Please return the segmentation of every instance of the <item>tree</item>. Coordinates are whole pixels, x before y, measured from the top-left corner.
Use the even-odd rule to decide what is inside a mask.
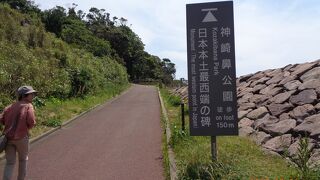
[[[114,25],[113,21],[110,20],[110,14],[105,12],[105,9],[100,9],[93,7],[88,11],[90,12],[86,15],[87,19],[87,26],[93,33],[99,37],[103,36],[103,35],[109,27]]]
[[[161,81],[162,71],[160,63],[161,61],[159,57],[150,55],[146,52],[143,52],[139,57],[133,64],[132,79],[137,82],[148,81]]]
[[[119,56],[119,57],[123,59],[129,75],[130,75],[130,79],[133,80],[134,74],[133,65],[137,62],[142,60],[144,55],[144,45],[138,35],[133,32],[128,26],[120,26],[118,27],[113,27],[108,29],[101,37],[102,38],[110,42],[110,43],[112,47],[116,52]]]
[[[49,10],[45,10],[43,13],[42,18],[42,22],[44,23],[47,30],[54,33],[59,37],[61,37],[61,34],[64,22],[66,20],[67,16],[66,9],[60,6],[56,6],[56,7]]]
[[[24,13],[36,13],[38,14],[42,11],[37,7],[39,6],[35,5],[34,1],[30,0],[0,0],[0,2],[9,4],[11,8],[19,10]]]
[[[162,80],[164,84],[171,84],[173,81],[175,77],[176,70],[175,68],[175,64],[171,62],[171,60],[167,58],[164,58],[163,61],[162,65],[163,73],[163,78]]]
[[[77,48],[85,49],[92,53],[96,56],[102,57],[103,56],[110,56],[112,51],[111,46],[109,42],[102,39],[100,39],[94,36],[92,32],[87,29],[85,23],[82,21],[76,18],[76,19],[72,17],[68,17],[65,21],[63,27],[62,26],[61,38],[65,41],[70,44],[74,44]]]
[[[122,17],[120,19],[120,25],[122,26],[126,26],[126,25],[128,21],[128,20]]]

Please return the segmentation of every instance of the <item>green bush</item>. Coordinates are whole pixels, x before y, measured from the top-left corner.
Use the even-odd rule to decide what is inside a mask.
[[[316,169],[311,169],[308,164],[308,161],[311,155],[311,151],[309,147],[309,139],[305,137],[301,138],[300,136],[299,140],[300,138],[298,149],[297,157],[292,160],[297,164],[297,169],[299,173],[299,179],[318,180],[320,177],[320,171]]]
[[[181,141],[185,138],[187,137],[187,132],[182,130],[181,129],[181,128],[175,125],[174,124],[173,132],[172,130],[172,135],[169,143],[170,145],[170,146],[174,147],[174,145]]]
[[[50,119],[48,120],[44,122],[43,121],[43,125],[50,127],[58,127],[62,125],[62,120],[58,119]]]
[[[180,106],[181,102],[181,98],[179,96],[171,95],[170,94],[168,101],[172,106]]]
[[[230,170],[229,171],[230,168],[219,162],[206,162],[206,163],[196,160],[184,165],[186,166],[183,170],[178,176],[180,180],[217,180],[224,179],[226,174],[228,174]]]
[[[33,104],[35,108],[39,108],[45,106],[45,101],[42,99],[38,97],[35,97],[33,100]]]

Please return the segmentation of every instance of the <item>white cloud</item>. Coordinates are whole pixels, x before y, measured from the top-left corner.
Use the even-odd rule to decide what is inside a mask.
[[[288,64],[299,63],[315,60],[320,57],[320,53],[317,49],[317,45],[320,39],[320,37],[315,33],[320,31],[320,21],[316,18],[312,19],[312,14],[303,12],[299,9],[303,6],[294,1],[281,11],[275,11],[271,8],[269,9],[254,3],[251,0],[246,3],[240,4],[235,8],[236,13],[235,20],[236,42],[236,53],[238,69],[238,75],[246,74],[260,70],[282,67]]]

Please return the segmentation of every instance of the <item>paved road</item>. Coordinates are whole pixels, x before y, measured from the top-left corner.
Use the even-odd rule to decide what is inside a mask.
[[[153,180],[164,179],[162,163],[161,138],[160,107],[156,88],[138,85],[134,85],[129,91],[116,100],[97,109],[80,118],[69,125],[32,145],[29,157],[28,172],[27,179],[36,180],[124,180]],[[1,176],[2,178],[3,165],[1,165]]]

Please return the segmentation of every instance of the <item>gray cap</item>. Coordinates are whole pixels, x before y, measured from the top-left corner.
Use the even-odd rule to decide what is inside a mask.
[[[24,95],[33,93],[37,93],[37,91],[36,91],[30,86],[21,86],[20,88],[19,86],[17,93],[18,91],[18,95]]]

